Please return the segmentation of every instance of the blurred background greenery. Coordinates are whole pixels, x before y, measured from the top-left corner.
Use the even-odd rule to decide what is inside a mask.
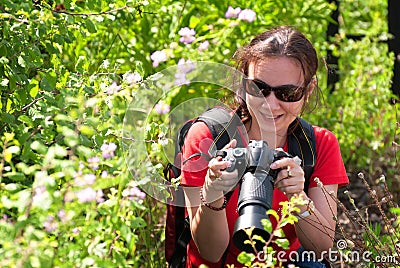
[[[303,116],[314,124],[330,129],[337,135],[350,179],[354,182],[359,171],[365,171],[371,183],[381,174],[385,175],[392,193],[398,198],[400,184],[398,155],[399,133],[398,104],[392,104],[391,82],[395,55],[388,51],[387,1],[374,0],[340,1],[338,35],[327,37],[328,23],[335,23],[330,16],[338,7],[330,0],[279,0],[257,1],[200,0],[192,1],[76,0],[54,1],[49,0],[17,1],[5,0],[0,3],[0,94],[0,155],[0,266],[5,267],[102,267],[106,266],[163,267],[165,262],[162,253],[165,205],[142,193],[140,186],[152,179],[166,160],[161,154],[164,146],[174,140],[165,139],[168,130],[167,109],[154,113],[152,124],[139,120],[129,127],[146,130],[152,157],[160,161],[159,166],[146,163],[133,171],[128,169],[124,144],[133,141],[124,137],[124,117],[130,103],[141,99],[144,93],[140,82],[170,66],[176,65],[180,59],[231,64],[233,53],[257,34],[277,25],[293,25],[308,36],[314,43],[321,61],[318,77],[324,100],[323,106]],[[209,84],[180,86],[163,100],[163,106],[172,109],[186,99],[209,96],[225,97],[224,91],[212,91]],[[182,43],[180,31],[186,27],[194,30],[194,41]],[[229,6],[250,12],[248,17],[226,16]],[[338,58],[338,65],[327,70],[325,62],[329,54]],[[327,72],[337,71],[339,78],[336,84],[329,86]],[[148,158],[133,146],[138,161]]]

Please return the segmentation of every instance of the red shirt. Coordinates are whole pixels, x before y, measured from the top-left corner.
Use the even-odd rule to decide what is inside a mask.
[[[317,158],[313,173],[310,179],[309,189],[317,186],[313,179],[317,176],[324,185],[335,184],[342,186],[348,183],[348,179],[341,155],[339,145],[337,140],[333,133],[323,128],[314,126],[316,141]],[[195,153],[202,152],[208,155],[208,150],[213,140],[211,133],[205,123],[200,122],[193,125],[188,132],[183,149],[183,160]],[[204,157],[196,157],[186,163],[182,168],[182,179],[181,184],[185,186],[197,186],[199,187],[203,185],[208,163]],[[187,267],[197,267],[201,264],[205,264],[210,268],[217,267],[221,267],[221,263],[211,263],[205,260],[201,257],[193,240],[191,240],[188,249]],[[232,195],[226,208],[226,212],[230,236],[232,237],[234,225],[236,220],[239,216],[237,210],[238,187]],[[286,225],[284,229],[285,235],[290,243],[290,248],[287,252],[295,251],[300,247],[300,243],[298,239],[293,225]],[[228,254],[226,259],[225,264],[234,264],[236,268],[242,266],[236,260],[240,251],[234,246],[232,241],[230,241]],[[274,189],[272,208],[279,213],[281,206],[278,204],[282,201],[287,201],[287,197],[277,189]],[[287,145],[283,149],[287,152]],[[209,234],[213,236],[219,234]],[[276,222],[272,221],[273,225]]]

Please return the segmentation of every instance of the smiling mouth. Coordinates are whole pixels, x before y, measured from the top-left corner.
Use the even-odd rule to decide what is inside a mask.
[[[276,120],[282,117],[284,115],[278,115],[276,116],[266,116],[267,119],[271,119]]]

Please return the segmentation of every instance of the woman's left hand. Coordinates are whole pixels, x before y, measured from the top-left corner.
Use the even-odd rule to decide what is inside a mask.
[[[271,169],[281,169],[277,176],[274,184],[275,188],[277,188],[286,195],[289,199],[295,194],[299,194],[303,192],[305,179],[304,176],[304,171],[300,165],[295,158],[283,158],[278,160],[271,164]]]

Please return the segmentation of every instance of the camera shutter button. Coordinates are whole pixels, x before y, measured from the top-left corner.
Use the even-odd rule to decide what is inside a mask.
[[[240,157],[244,155],[244,151],[239,149],[234,149],[233,151],[233,155],[236,157]]]

